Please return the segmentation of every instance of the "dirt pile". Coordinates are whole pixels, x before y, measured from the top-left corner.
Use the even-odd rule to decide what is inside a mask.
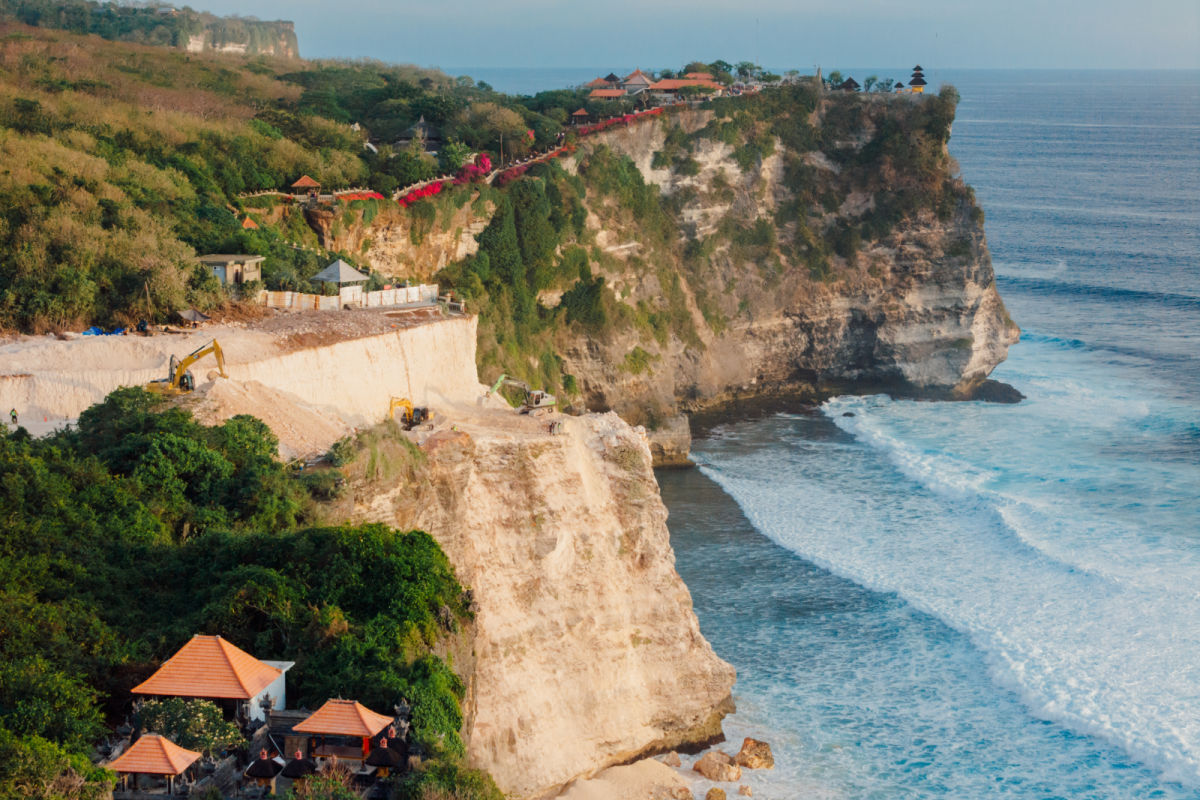
[[[307,459],[325,452],[335,442],[352,432],[352,427],[339,417],[318,409],[282,391],[268,387],[257,381],[233,381],[219,378],[203,385],[181,402],[204,424],[212,426],[239,414],[253,415],[267,424],[279,439],[279,455],[282,460]]]

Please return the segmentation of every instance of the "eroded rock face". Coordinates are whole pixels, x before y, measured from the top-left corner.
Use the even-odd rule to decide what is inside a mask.
[[[781,247],[764,262],[727,243],[721,224],[751,228],[756,220],[771,219],[796,196],[788,181],[782,145],[748,171],[738,166],[729,145],[701,138],[691,154],[697,171],[686,175],[652,167],[653,154],[664,147],[666,126],[677,124],[690,134],[711,121],[711,112],[687,112],[662,123],[637,125],[600,134],[577,154],[581,162],[588,158],[588,147],[602,144],[634,160],[645,180],[678,201],[686,239],[678,248],[704,243],[706,264],[682,263],[670,252],[648,253],[619,243],[635,235],[596,221],[597,238],[615,258],[603,274],[625,303],[656,308],[665,291],[662,270],[647,269],[647,262],[680,275],[679,291],[699,341],[647,342],[635,332],[620,333],[604,344],[580,339],[567,348],[565,370],[576,376],[590,408],[614,409],[633,421],[644,422],[646,408],[657,414],[701,410],[755,397],[798,393],[814,400],[834,393],[888,390],[948,398],[972,398],[1020,335],[997,292],[980,213],[965,186],[942,165],[943,176],[962,196],[952,208],[914,210],[880,239],[864,243],[853,257],[830,256],[822,277],[786,248],[804,238],[793,222],[775,225]],[[887,190],[885,178],[873,177],[878,186],[851,189],[839,208],[807,221],[815,232],[863,218]],[[800,155],[816,180],[836,183],[839,167],[817,151]],[[650,352],[650,369],[635,375],[621,369],[622,358],[636,345]]]
[[[733,668],[719,659],[700,633],[688,591],[676,572],[646,437],[611,414],[565,418],[563,435],[494,432],[463,425],[456,436],[440,436],[428,443],[427,482],[365,497],[355,518],[426,529],[441,543],[476,602],[474,668],[468,678],[465,735],[470,762],[489,771],[509,797],[536,797],[598,769],[690,743],[717,740],[723,715],[732,710]]]
[[[693,465],[689,458],[691,439],[691,435],[688,418],[681,413],[661,423],[655,428],[647,431],[654,467],[687,467]]]

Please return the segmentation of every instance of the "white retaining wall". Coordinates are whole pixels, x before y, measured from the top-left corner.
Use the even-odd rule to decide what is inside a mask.
[[[338,296],[326,296],[288,291],[263,291],[260,296],[261,302],[269,307],[302,310],[338,310],[345,307],[383,307],[423,303],[436,304],[438,297],[438,284],[390,288],[367,293],[359,286],[346,286],[341,288]]]

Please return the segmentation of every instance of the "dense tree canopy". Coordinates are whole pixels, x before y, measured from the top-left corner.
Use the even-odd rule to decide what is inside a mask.
[[[52,782],[66,771],[102,780],[76,761],[102,732],[105,717],[118,720],[128,711],[129,689],[196,633],[219,634],[258,657],[296,661],[289,675],[289,698],[313,706],[332,696],[352,697],[384,711],[404,696],[413,704],[413,736],[429,752],[452,758],[461,753],[461,681],[430,649],[468,614],[462,590],[446,557],[431,537],[419,531],[401,532],[380,526],[305,528],[312,504],[303,483],[274,458],[276,439],[258,419],[240,416],[209,428],[140,389],[120,389],[81,416],[77,428],[34,441],[21,430],[0,437],[0,669],[0,747],[24,754],[10,763],[0,758],[0,798],[12,795],[26,768]],[[152,707],[157,724],[176,730],[204,709]]]

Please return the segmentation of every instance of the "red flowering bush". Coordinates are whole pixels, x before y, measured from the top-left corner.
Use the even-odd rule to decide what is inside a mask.
[[[447,183],[439,182],[434,182],[413,190],[400,197],[398,201],[399,205],[403,208],[408,208],[414,203],[422,199],[430,197],[440,193]]]

